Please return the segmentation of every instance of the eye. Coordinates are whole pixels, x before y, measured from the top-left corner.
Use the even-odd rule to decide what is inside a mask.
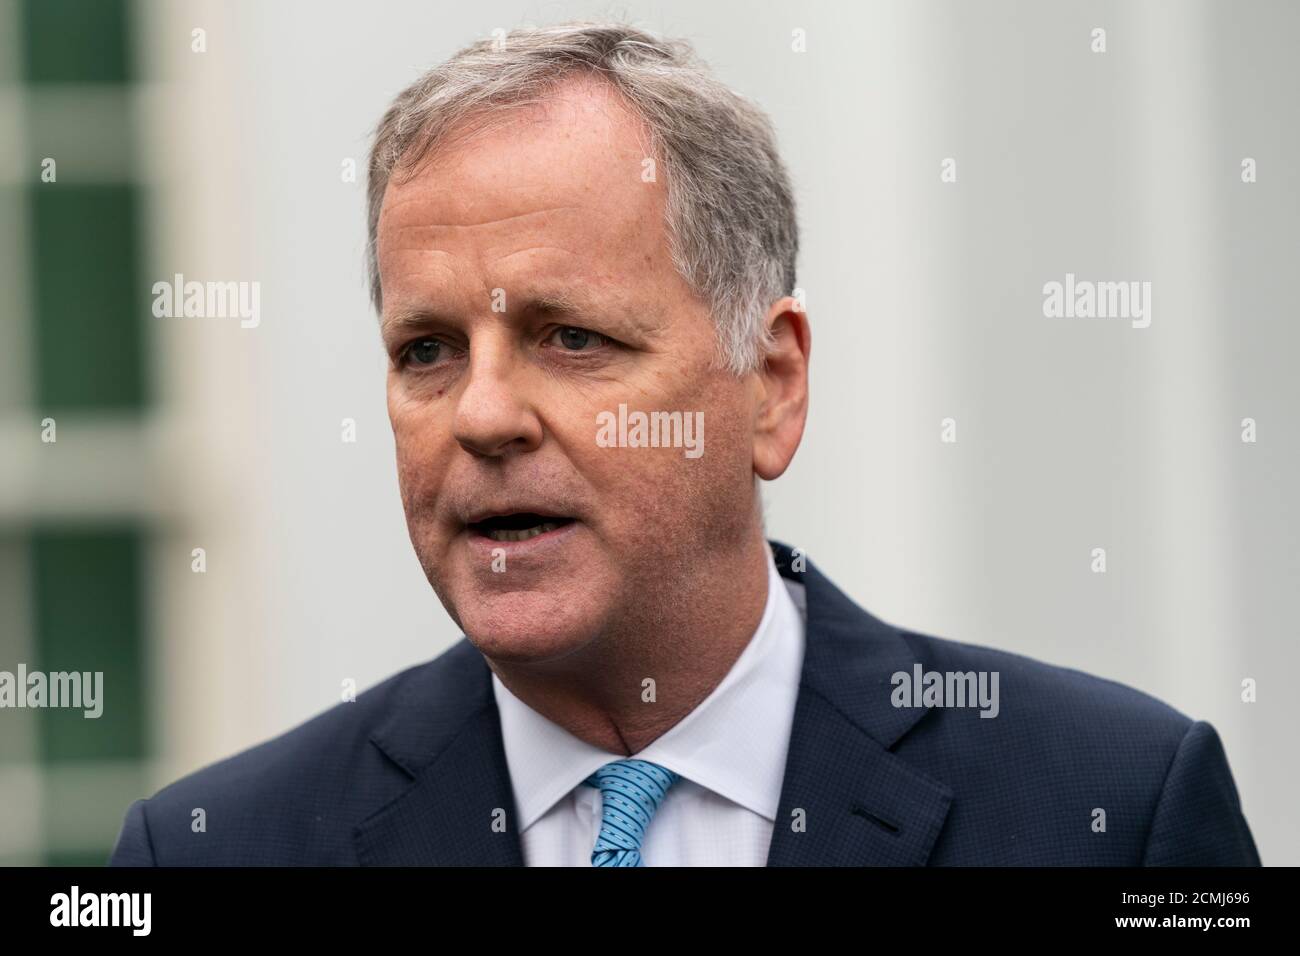
[[[427,366],[435,364],[440,356],[443,344],[438,340],[430,337],[413,341],[402,350],[401,357],[401,365]]]
[[[567,351],[589,351],[588,346],[598,347],[606,342],[605,337],[597,333],[577,327],[562,327],[555,330],[551,338],[557,341]]]

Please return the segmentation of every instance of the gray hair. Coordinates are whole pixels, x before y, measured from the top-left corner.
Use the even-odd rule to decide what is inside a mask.
[[[410,168],[435,148],[459,121],[534,102],[577,70],[600,76],[623,96],[648,129],[657,164],[666,171],[666,222],[673,264],[695,293],[709,305],[717,329],[721,363],[739,375],[756,368],[773,341],[763,320],[773,301],[794,292],[798,234],[792,192],[769,119],[758,107],[714,78],[685,41],[661,39],[634,27],[619,24],[569,23],[551,27],[518,29],[470,45],[425,74],[396,97],[377,128],[369,162],[368,201],[368,264],[372,299],[377,310],[383,311],[376,242],[379,217],[387,184],[397,165]]]

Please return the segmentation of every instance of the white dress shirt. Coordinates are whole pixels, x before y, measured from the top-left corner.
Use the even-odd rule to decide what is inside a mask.
[[[640,852],[645,866],[765,866],[779,802],[804,653],[805,631],[803,585],[782,579],[768,550],[769,580],[765,610],[754,635],[719,685],[684,719],[633,757],[656,763],[681,775],[651,820]],[[524,859],[527,866],[588,866],[602,820],[600,792],[581,782],[600,766],[623,757],[588,744],[524,704],[493,674],[492,679],[513,790]]]

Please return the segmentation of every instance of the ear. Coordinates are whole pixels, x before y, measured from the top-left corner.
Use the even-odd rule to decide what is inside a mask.
[[[806,312],[797,299],[787,296],[774,303],[764,320],[775,342],[755,373],[758,397],[755,409],[753,449],[754,474],[765,480],[774,480],[786,470],[802,438],[808,405],[808,366],[811,344],[810,326]]]

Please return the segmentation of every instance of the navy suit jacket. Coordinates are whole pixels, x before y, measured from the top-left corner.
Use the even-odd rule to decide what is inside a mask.
[[[857,606],[811,565],[795,572],[790,547],[772,543],[780,573],[806,585],[806,653],[768,865],[1038,865],[1163,866],[1260,865],[1219,737],[1212,727],[1126,686],[1013,654],[916,634],[884,623]],[[489,668],[479,651],[464,638],[436,659],[409,669],[267,742],[189,775],[130,807],[110,862],[114,865],[522,865],[512,790]],[[923,672],[999,672],[999,713],[983,719],[978,708],[895,707],[893,674]],[[203,832],[193,830],[198,808],[205,814]]]

